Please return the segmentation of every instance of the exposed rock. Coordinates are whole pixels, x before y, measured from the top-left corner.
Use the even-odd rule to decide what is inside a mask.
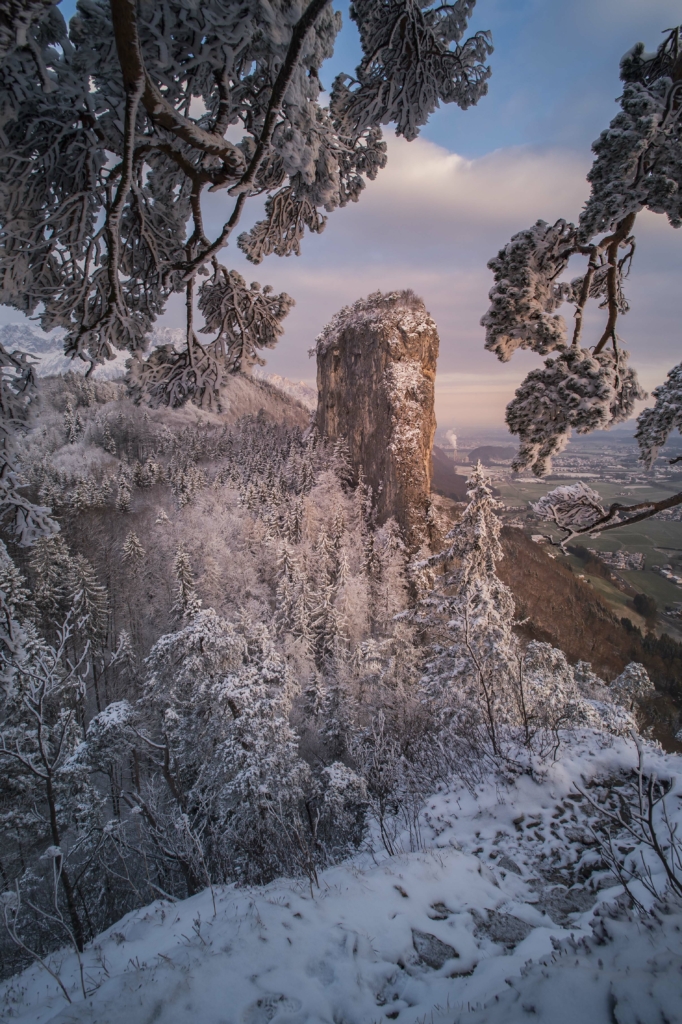
[[[450,959],[459,958],[458,952],[451,946],[430,933],[426,933],[416,929],[412,929],[413,945],[420,961],[427,966],[437,971]]]
[[[545,890],[536,904],[536,908],[547,913],[555,924],[564,925],[570,922],[570,915],[576,913],[582,913],[589,909],[595,904],[596,898],[595,894],[580,886],[568,890],[564,885]]]
[[[474,909],[471,913],[475,923],[475,934],[485,934],[494,942],[512,948],[525,939],[533,929],[531,925],[511,915],[492,910],[485,911],[485,915]]]
[[[439,341],[436,325],[421,300],[411,290],[386,294],[377,292],[339,311],[317,339],[317,369],[318,399],[316,425],[321,433],[333,439],[346,438],[354,471],[373,489],[379,523],[394,515],[403,530],[408,545],[415,548],[424,539],[431,480],[431,454],[435,432],[434,387]]]

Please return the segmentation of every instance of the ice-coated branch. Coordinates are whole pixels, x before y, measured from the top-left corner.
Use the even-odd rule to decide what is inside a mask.
[[[638,428],[635,436],[640,449],[640,459],[648,468],[652,465],[670,435],[675,429],[682,430],[682,364],[678,364],[668,374],[667,381],[653,390],[652,394],[655,400],[654,406],[643,410],[638,419]]]
[[[531,228],[516,234],[488,265],[495,277],[490,295],[491,305],[481,321],[486,330],[485,347],[506,362],[518,348],[528,348],[540,354],[559,353],[527,376],[507,410],[507,425],[522,441],[514,469],[529,467],[540,477],[551,467],[551,458],[564,448],[573,429],[581,433],[609,427],[630,417],[635,401],[646,397],[628,363],[617,332],[618,318],[629,310],[622,285],[630,270],[635,248],[633,230],[637,214],[644,209],[666,214],[672,227],[682,226],[682,57],[680,53],[680,28],[668,31],[655,55],[646,55],[640,43],[621,62],[621,77],[625,83],[620,112],[592,147],[597,157],[588,176],[592,192],[577,226],[560,220],[551,226],[540,220]],[[672,370],[666,383],[655,390],[656,406],[641,413],[637,435],[643,461],[649,467],[672,430],[682,423],[682,389],[678,367]],[[594,297],[607,312],[607,320],[591,351],[582,348],[586,305]],[[569,283],[560,279],[572,256],[588,257],[586,272]],[[565,301],[575,306],[575,324],[570,349],[564,319],[557,311]]]
[[[537,517],[565,530],[571,531],[575,528],[591,527],[596,521],[603,519],[605,512],[600,495],[582,482],[576,484],[559,487],[540,498],[538,502],[530,504]]]
[[[631,505],[613,503],[606,509],[600,495],[581,481],[573,485],[558,487],[530,505],[538,518],[555,526],[565,534],[560,542],[562,547],[577,537],[584,535],[597,536],[603,532],[645,521],[661,512],[682,504],[682,492],[656,502],[643,502]]]
[[[495,353],[501,361],[508,361],[518,348],[528,348],[543,355],[566,345],[566,323],[555,311],[567,297],[567,287],[555,283],[558,276],[566,269],[570,256],[576,251],[575,226],[560,219],[552,226],[539,219],[530,229],[517,233],[487,266],[493,271],[495,283],[490,293],[491,306],[480,322],[486,329],[486,349]]]
[[[334,100],[330,109],[322,108],[319,70],[332,53],[341,20],[328,0],[245,0],[238,5],[209,0],[199,5],[168,0],[161,16],[155,6],[130,0],[87,0],[67,26],[55,5],[24,1],[0,16],[0,90],[3,94],[3,132],[0,141],[0,301],[39,315],[44,329],[64,328],[66,353],[95,366],[123,349],[139,354],[172,291],[185,291],[189,302],[195,277],[230,242],[250,196],[266,196],[266,218],[240,237],[240,246],[256,264],[269,254],[298,254],[304,232],[320,233],[330,212],[358,199],[365,184],[387,163],[380,125],[397,117],[400,126],[423,123],[437,101],[471,105],[483,94],[489,70],[480,62],[492,49],[486,32],[460,43],[476,0],[461,0],[435,8],[418,0],[362,0],[353,11],[362,27],[364,93],[352,92],[357,116]],[[206,386],[192,374],[209,351],[188,331],[185,352],[170,359],[153,355],[148,374],[156,401],[204,401],[207,390],[220,385],[219,349],[202,369]],[[204,229],[204,191],[224,190],[229,207],[216,234]],[[412,24],[421,42],[415,47],[409,41]]]
[[[531,371],[517,390],[515,397],[507,408],[506,421],[511,431],[519,436],[521,445],[512,467],[516,472],[529,467],[536,476],[543,476],[550,468],[552,458],[564,449],[574,428],[578,433],[587,433],[595,429],[603,429],[625,420],[631,415],[636,400],[646,397],[638,382],[635,371],[628,367],[628,353],[622,350],[591,354],[588,350],[571,347],[557,356],[546,360],[544,368]]]
[[[354,0],[351,6],[351,16],[358,26],[364,55],[354,78],[341,74],[334,81],[330,108],[333,116],[348,126],[348,134],[358,134],[372,125],[395,123],[397,134],[413,140],[439,103],[455,103],[463,109],[475,104],[487,91],[487,82],[491,72],[485,61],[493,50],[490,32],[478,32],[461,44],[461,40],[474,7],[476,0],[458,0],[454,4],[435,7],[422,0],[385,0],[380,4],[372,0]]]
[[[634,225],[636,214],[633,212],[628,214],[617,226],[616,230],[608,242],[607,253],[608,268],[606,274],[606,302],[608,310],[608,320],[603,333],[594,350],[595,355],[600,353],[608,341],[612,341],[617,349],[616,326],[618,315],[622,310],[623,303],[620,299],[622,276],[622,266],[619,262],[618,257],[619,248],[624,245],[631,244],[630,234]]]
[[[291,84],[294,73],[302,52],[307,34],[330,0],[312,0],[294,27],[286,57],[278,74],[271,93],[259,138],[245,174],[241,178],[237,185],[232,187],[231,192],[236,195],[248,191],[254,185],[256,177],[271,142],[277,121],[288,89]]]

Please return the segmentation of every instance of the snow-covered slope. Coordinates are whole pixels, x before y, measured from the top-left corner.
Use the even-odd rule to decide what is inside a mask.
[[[312,412],[317,408],[317,390],[303,381],[296,382],[277,374],[267,372],[262,368],[258,367],[253,370],[253,377],[264,380],[298,401]]]
[[[71,996],[69,1006],[48,974],[37,965],[0,987],[0,1009],[12,1021],[106,1024],[186,1023],[220,1024],[372,1024],[383,1021],[506,1024],[527,1020],[551,1024],[674,1024],[680,1020],[681,910],[642,920],[609,909],[622,891],[601,868],[588,830],[592,804],[574,796],[574,782],[599,796],[601,783],[633,767],[633,744],[584,732],[539,781],[525,774],[506,785],[487,781],[472,792],[455,784],[431,798],[420,822],[420,850],[387,858],[365,854],[321,874],[318,887],[304,880],[282,880],[254,889],[227,887],[177,903],[163,900],[127,916],[98,938],[84,954],[84,998],[75,955],[65,951],[52,960]],[[646,754],[649,768],[681,785],[682,760],[651,747]],[[679,798],[673,796],[670,812],[682,818]]]

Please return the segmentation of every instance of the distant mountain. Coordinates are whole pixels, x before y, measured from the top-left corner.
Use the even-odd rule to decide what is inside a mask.
[[[62,332],[49,335],[25,324],[14,323],[0,326],[0,342],[9,352],[22,351],[34,356],[36,361],[36,372],[39,377],[62,375],[70,371],[85,373],[88,364],[78,359],[73,360],[65,356],[63,351]],[[116,358],[96,368],[92,375],[99,379],[112,379],[123,376],[126,369],[125,364],[131,353],[126,351],[118,354]]]
[[[0,326],[0,341],[7,351],[13,352],[19,350],[29,352],[35,355],[51,354],[61,349],[61,343],[57,335],[48,335],[41,331],[32,329],[28,324],[15,323]]]
[[[471,450],[468,454],[469,462],[473,464],[480,460],[482,464],[489,465],[499,463],[509,463],[517,456],[517,450],[512,447],[504,446],[484,445]]]
[[[84,372],[88,365],[78,359],[72,360],[64,355],[62,342],[63,332],[56,332],[49,335],[26,324],[16,323],[0,326],[0,343],[10,352],[20,350],[36,357],[36,372],[39,377],[61,375],[70,371]],[[254,378],[264,380],[285,394],[297,400],[312,412],[317,406],[317,391],[303,381],[296,382],[276,374],[269,374],[257,367],[253,374]],[[185,344],[185,329],[157,325],[149,334],[150,349],[163,345],[170,345],[179,350]],[[126,371],[126,362],[130,357],[129,351],[121,351],[115,358],[96,368],[92,375],[99,379],[115,379],[123,376]]]
[[[88,364],[78,359],[73,360],[64,355],[62,342],[63,332],[47,334],[26,324],[16,323],[0,326],[0,343],[9,351],[23,351],[37,358],[36,372],[39,377],[61,375],[70,371],[77,372],[85,372]],[[149,333],[150,349],[162,345],[171,345],[176,348],[181,348],[185,338],[185,332],[183,328],[156,327]],[[123,350],[114,358],[97,367],[93,372],[93,376],[98,379],[113,379],[122,377],[126,371],[126,362],[130,357],[130,352]]]

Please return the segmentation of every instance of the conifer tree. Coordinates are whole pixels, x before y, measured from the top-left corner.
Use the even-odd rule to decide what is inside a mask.
[[[183,548],[179,548],[175,556],[173,564],[173,575],[175,579],[175,593],[176,601],[173,610],[183,616],[190,618],[199,611],[201,604],[196,592],[194,575],[188,553]]]
[[[116,511],[126,514],[130,512],[132,507],[132,497],[130,485],[124,477],[120,477],[118,483],[117,495],[115,503]]]
[[[73,445],[81,436],[84,429],[84,424],[79,412],[74,410],[71,400],[68,398],[64,416],[64,423],[67,442]]]
[[[0,640],[5,649],[5,653],[11,655],[17,650],[17,622],[32,617],[35,610],[26,580],[20,572],[8,554],[6,546],[0,540]]]
[[[277,563],[277,579],[275,620],[279,633],[292,630],[294,621],[293,614],[297,582],[299,574],[299,568],[291,553],[289,547],[285,544],[281,548]]]
[[[138,576],[142,565],[145,559],[145,551],[137,535],[134,531],[129,531],[123,545],[123,559],[133,578]]]
[[[450,546],[424,563],[427,567],[444,569],[432,591],[421,599],[414,618],[422,625],[432,629],[437,642],[425,678],[425,688],[445,723],[469,744],[478,739],[494,758],[505,757],[509,742],[518,737],[526,746],[545,748],[547,734],[556,735],[559,728],[587,723],[597,717],[581,697],[563,653],[546,644],[530,644],[525,651],[514,633],[514,600],[511,592],[496,575],[496,562],[503,556],[500,541],[501,523],[496,513],[502,506],[495,498],[479,461],[468,482],[468,505],[448,536]]]
[[[117,454],[117,450],[116,443],[111,433],[108,420],[106,419],[103,430],[103,446],[105,451],[114,456]]]
[[[323,585],[316,595],[316,602],[312,610],[310,618],[310,626],[311,638],[317,667],[321,668],[332,661],[340,657],[347,640],[344,634],[342,617],[336,606],[337,587],[333,582],[329,581]]]
[[[74,618],[80,639],[89,641],[94,650],[100,650],[107,635],[109,610],[106,588],[99,583],[95,571],[86,557],[82,555],[75,555],[70,561],[67,578],[67,586]]]
[[[68,610],[70,599],[68,583],[72,557],[62,535],[39,538],[32,547],[29,559],[29,566],[33,583],[32,594],[46,627],[53,622],[63,620]]]

